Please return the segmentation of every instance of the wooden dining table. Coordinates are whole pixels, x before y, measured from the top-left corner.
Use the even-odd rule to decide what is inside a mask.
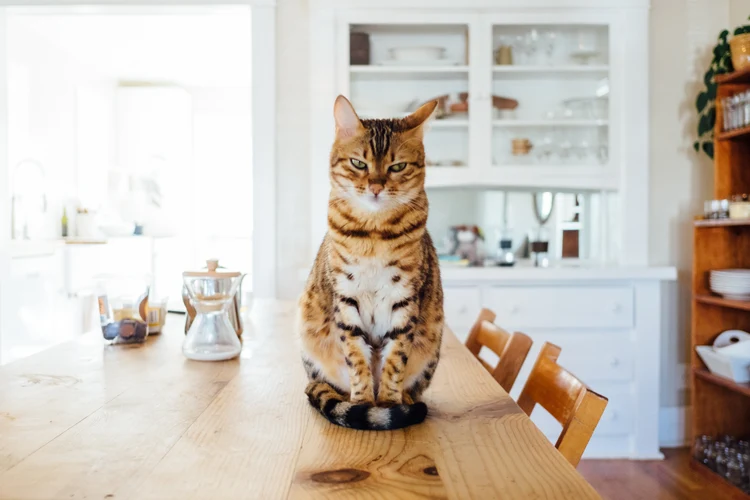
[[[574,499],[599,498],[596,492],[571,466],[449,330],[445,332],[442,356],[432,385],[424,396],[430,411],[425,423],[398,431],[357,431],[331,425],[310,407],[303,392],[306,382],[294,329],[295,303],[268,301],[256,303],[246,323],[241,358],[223,362],[188,361],[181,353],[184,316],[169,315],[165,331],[139,346],[107,346],[100,335],[88,334],[0,368],[0,499],[265,499],[308,498],[395,499],[407,498],[454,499]]]

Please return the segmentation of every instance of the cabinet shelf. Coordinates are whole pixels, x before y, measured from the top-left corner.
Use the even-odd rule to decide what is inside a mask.
[[[520,127],[550,127],[554,128],[577,127],[591,127],[608,126],[609,121],[605,119],[583,119],[561,120],[525,120],[501,119],[499,120],[493,120],[493,126],[500,128],[503,127],[511,128]]]
[[[713,471],[695,459],[691,457],[690,462],[690,468],[698,473],[706,480],[712,483],[716,491],[714,493],[714,498],[741,499],[747,499],[746,494],[741,490]]]
[[[737,383],[732,380],[710,373],[706,368],[693,368],[693,373],[696,377],[716,385],[721,386],[734,392],[750,397],[750,383]]]
[[[727,219],[696,219],[694,222],[694,226],[698,228],[725,227],[750,226],[750,219]]]
[[[715,79],[716,83],[721,84],[750,84],[750,70],[746,70],[744,71],[735,71],[731,73],[716,75]]]
[[[736,140],[740,138],[745,138],[750,135],[750,126],[744,127],[723,132],[716,134],[716,140],[720,141],[731,140]]]
[[[375,79],[381,80],[396,79],[402,80],[407,79],[427,80],[432,79],[460,79],[468,77],[469,66],[463,65],[441,66],[414,65],[410,66],[365,65],[352,65],[349,69],[352,78]]]
[[[729,300],[719,296],[704,294],[699,294],[694,297],[695,300],[700,303],[709,304],[734,309],[750,311],[750,301]]]
[[[526,78],[531,77],[538,78],[543,77],[556,78],[590,76],[605,76],[609,71],[609,65],[561,65],[557,66],[549,65],[495,65],[493,68],[493,74],[497,77],[503,76],[505,77]]]
[[[429,188],[452,188],[503,189],[507,188],[528,189],[553,189],[566,191],[587,190],[607,190],[616,188],[618,180],[615,170],[604,166],[572,166],[566,165],[564,169],[554,165],[503,165],[478,168],[468,166],[448,167],[427,167],[425,186]]]
[[[445,119],[440,119],[434,120],[429,124],[429,128],[468,128],[469,123],[469,119],[457,119],[447,118]]]

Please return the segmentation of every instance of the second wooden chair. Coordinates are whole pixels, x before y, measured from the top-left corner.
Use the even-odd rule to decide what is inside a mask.
[[[477,320],[472,328],[466,341],[466,346],[490,373],[506,392],[510,392],[515,381],[533,343],[530,337],[520,332],[510,333],[494,324],[496,315],[488,309],[482,309]],[[490,366],[479,354],[483,346],[499,356],[499,361],[495,367]]]
[[[596,393],[590,389],[579,379],[556,363],[562,349],[554,344],[545,342],[517,402],[523,411],[530,416],[537,403],[548,411],[563,427],[562,431],[555,446],[562,455],[575,467],[579,462],[608,403],[607,398]]]

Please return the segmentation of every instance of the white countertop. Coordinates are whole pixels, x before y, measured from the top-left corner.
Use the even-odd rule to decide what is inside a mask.
[[[676,280],[677,274],[675,267],[654,267],[640,266],[592,265],[588,264],[577,267],[567,266],[540,268],[522,265],[510,267],[489,266],[481,267],[465,267],[441,266],[441,277],[444,282],[463,281],[501,281],[532,280],[536,281],[593,280],[649,280],[672,281]]]
[[[608,280],[612,281],[621,280],[646,280],[673,281],[677,279],[677,270],[673,267],[627,266],[584,264],[577,266],[568,265],[545,268],[536,268],[522,262],[512,267],[487,266],[483,267],[458,267],[441,265],[441,277],[443,282],[483,282],[544,281],[585,281]],[[309,269],[299,269],[299,280],[307,281]]]

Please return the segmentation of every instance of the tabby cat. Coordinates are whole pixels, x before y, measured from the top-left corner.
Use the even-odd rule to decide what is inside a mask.
[[[300,330],[303,362],[310,381],[306,390],[310,404],[336,425],[359,429],[396,429],[423,422],[427,413],[427,406],[418,400],[430,383],[438,362],[443,328],[443,298],[436,252],[426,228],[428,204],[424,189],[425,171],[423,127],[438,105],[436,101],[429,102],[404,119],[359,119],[348,99],[339,95],[334,106],[336,133],[330,159],[331,188],[328,211],[328,230],[320,248],[300,303]]]

